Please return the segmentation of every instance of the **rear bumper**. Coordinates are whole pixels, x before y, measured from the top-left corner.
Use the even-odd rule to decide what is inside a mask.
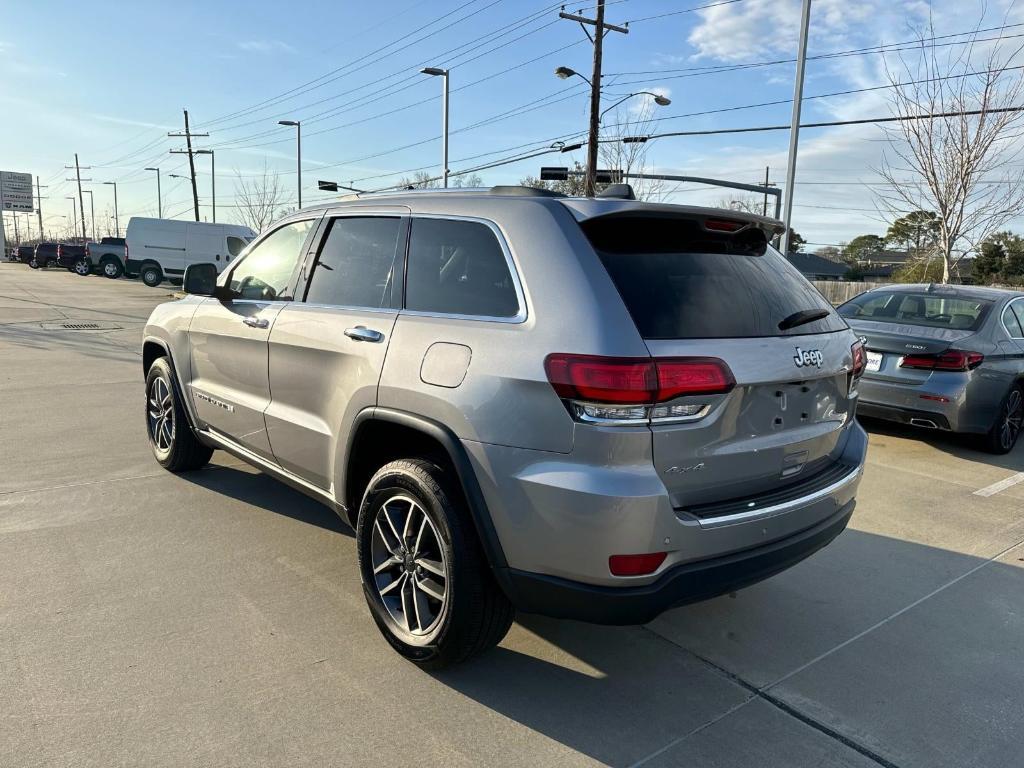
[[[830,516],[808,529],[769,544],[703,561],[675,566],[651,584],[634,587],[603,587],[550,576],[509,569],[507,574],[511,600],[520,611],[602,624],[628,625],[646,623],[670,608],[715,597],[753,584],[789,568],[828,544],[846,528],[856,502],[852,500]]]
[[[946,414],[932,411],[916,410],[860,401],[857,407],[857,415],[880,419],[901,424],[948,431],[952,429]]]

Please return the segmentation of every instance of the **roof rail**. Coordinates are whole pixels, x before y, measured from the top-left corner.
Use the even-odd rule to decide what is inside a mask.
[[[517,185],[498,185],[490,188],[490,194],[499,195],[534,197],[552,197],[561,198],[566,197],[564,194],[551,190],[543,188]]]

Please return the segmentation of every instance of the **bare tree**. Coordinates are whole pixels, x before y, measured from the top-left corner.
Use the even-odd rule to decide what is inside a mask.
[[[401,189],[417,189],[436,188],[440,187],[440,180],[423,171],[418,171],[411,177],[403,177],[399,182],[398,187]]]
[[[620,139],[626,136],[640,136],[652,133],[654,106],[653,100],[647,100],[638,112],[618,107],[611,115],[606,116],[601,136],[602,142],[599,147],[600,163],[609,170],[620,170],[624,173],[653,173],[648,160],[650,142],[639,142],[623,143]],[[674,189],[662,179],[628,179],[638,199],[658,202],[664,200]]]
[[[941,280],[948,283],[958,261],[1019,212],[1024,201],[1024,171],[1011,166],[1024,150],[1020,130],[1024,113],[1004,110],[1021,105],[1024,83],[1020,69],[1009,65],[1023,47],[1008,50],[1000,41],[990,45],[976,42],[976,36],[966,45],[941,50],[931,24],[918,34],[919,44],[911,55],[901,56],[899,65],[887,69],[891,86],[891,106],[894,116],[905,118],[885,130],[889,142],[879,172],[886,184],[879,203],[894,217],[909,209],[937,212],[938,229],[932,254],[921,254],[941,262]],[[945,116],[929,119],[923,116],[936,114]]]
[[[261,231],[275,219],[278,212],[285,203],[285,195],[278,172],[270,171],[265,161],[262,173],[246,178],[236,169],[234,173],[236,178],[235,187],[237,204],[236,216],[240,223],[251,228],[257,232]]]

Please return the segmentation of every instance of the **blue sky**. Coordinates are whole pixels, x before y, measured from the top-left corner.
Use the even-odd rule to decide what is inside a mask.
[[[417,74],[424,64],[451,68],[451,169],[458,170],[550,145],[552,139],[585,131],[588,103],[581,80],[554,78],[553,69],[561,64],[589,74],[591,49],[579,26],[557,18],[558,4],[541,0],[382,0],[376,3],[314,0],[289,5],[265,0],[238,2],[92,2],[1,0],[0,10],[0,169],[39,174],[44,184],[46,227],[64,228],[74,190],[62,169],[78,154],[94,184],[98,222],[109,215],[111,188],[98,182],[118,181],[122,227],[130,215],[156,215],[156,189],[150,165],[163,169],[164,215],[189,216],[190,188],[169,175],[187,173],[187,160],[167,151],[184,145],[165,133],[182,128],[182,107],[188,107],[195,130],[211,133],[195,144],[217,148],[218,219],[233,218],[235,174],[260,174],[266,162],[294,199],[294,129],[276,126],[281,117],[303,120],[304,203],[319,200],[318,177],[371,188],[397,183],[403,171],[422,168],[436,174],[440,165],[440,79]],[[657,108],[638,97],[604,119],[612,126],[648,108],[659,120],[653,130],[703,130],[789,122],[790,103],[698,115],[692,113],[791,99],[794,65],[784,64],[710,73],[692,69],[788,58],[795,53],[800,2],[788,0],[608,0],[608,21],[630,23],[630,34],[606,37],[607,103],[635,89],[666,93],[673,104]],[[865,232],[885,232],[870,189],[884,144],[877,126],[808,130],[803,132],[793,224],[811,243],[835,243]],[[988,2],[986,19],[980,1],[815,0],[811,26],[810,55],[911,40],[931,9],[938,35],[1003,23],[1007,2]],[[787,132],[659,139],[649,144],[648,166],[661,172],[710,176],[757,183],[769,165],[773,182],[784,180]],[[805,96],[884,84],[881,55],[809,61]],[[888,114],[886,94],[873,92],[806,101],[803,120],[839,120]],[[536,158],[481,172],[485,183],[514,183],[541,167],[585,159],[582,152]],[[686,185],[670,196],[673,201],[712,204],[735,195]],[[197,158],[203,215],[209,217],[209,159]],[[1008,21],[1024,21],[1014,8]],[[589,13],[592,2],[576,4]]]

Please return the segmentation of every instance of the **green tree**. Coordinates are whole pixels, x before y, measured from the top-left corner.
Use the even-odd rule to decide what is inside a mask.
[[[927,283],[942,282],[944,274],[944,261],[940,258],[921,258],[908,263],[893,272],[892,277],[895,282],[914,283]]]
[[[790,231],[789,246],[790,252],[796,253],[801,252],[806,242],[806,241],[799,233],[792,229]]]
[[[939,235],[940,226],[939,217],[933,212],[921,210],[916,210],[897,219],[889,226],[885,238],[886,242],[909,252],[920,255],[924,249],[933,248]]]
[[[989,239],[1004,250],[1005,254],[1005,263],[1000,277],[1004,282],[1017,285],[1024,284],[1024,238],[1009,232],[1000,232]]]
[[[975,280],[978,284],[989,284],[1006,270],[1006,251],[1002,243],[991,237],[982,243],[979,255],[975,258],[973,275]]]
[[[843,251],[843,259],[849,263],[869,261],[872,255],[884,250],[885,243],[885,239],[877,235],[871,234],[867,234],[857,236],[847,243]]]

